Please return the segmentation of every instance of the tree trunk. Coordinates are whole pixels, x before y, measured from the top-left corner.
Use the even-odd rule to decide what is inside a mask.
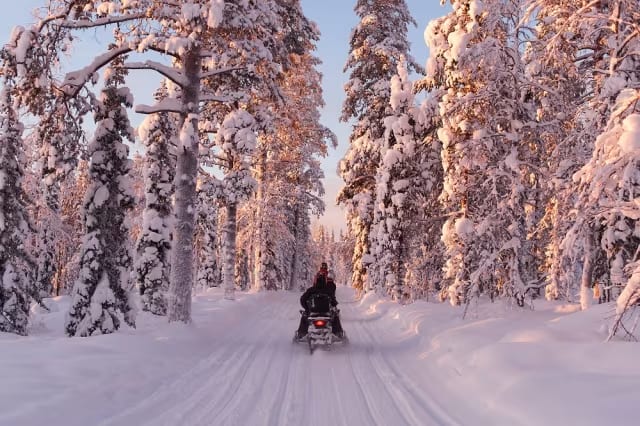
[[[593,271],[593,259],[594,255],[593,250],[593,236],[591,228],[587,227],[585,238],[584,251],[584,258],[582,271],[581,284],[580,300],[582,311],[590,308],[592,295],[591,292],[591,284],[593,281],[592,277]]]
[[[264,269],[264,257],[265,253],[264,244],[264,222],[263,218],[264,212],[265,185],[266,177],[266,154],[262,152],[256,166],[256,179],[258,184],[256,194],[256,205],[257,205],[255,217],[256,223],[256,230],[254,250],[254,289],[261,290],[265,288]]]
[[[291,290],[296,288],[296,283],[299,279],[299,263],[300,263],[298,254],[300,250],[299,233],[300,211],[300,206],[298,205],[294,213],[294,250],[292,255],[291,264],[291,273],[289,283],[286,290]]]
[[[191,295],[194,278],[194,252],[193,248],[195,228],[196,198],[196,184],[198,168],[198,120],[197,116],[200,91],[199,73],[200,69],[200,48],[194,48],[184,56],[184,71],[189,83],[183,90],[182,98],[184,126],[191,125],[193,130],[190,134],[188,141],[181,141],[178,148],[176,165],[175,184],[175,219],[174,240],[171,257],[172,261],[170,280],[168,316],[169,321],[181,321],[187,323],[191,321]]]
[[[223,251],[224,255],[223,276],[223,282],[224,294],[225,299],[233,300],[235,297],[235,274],[236,242],[236,227],[237,205],[235,202],[230,202],[226,207],[226,222],[224,228],[224,242]]]

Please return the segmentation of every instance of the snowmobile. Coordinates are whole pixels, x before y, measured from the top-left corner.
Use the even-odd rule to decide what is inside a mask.
[[[323,347],[329,350],[334,342],[348,343],[348,340],[344,332],[339,336],[334,335],[332,331],[332,321],[339,314],[339,310],[335,307],[331,306],[328,301],[324,301],[322,295],[317,295],[320,297],[314,297],[310,299],[308,314],[305,310],[300,310],[301,315],[307,316],[307,334],[302,337],[298,335],[298,331],[296,331],[293,339],[294,342],[307,342],[311,355],[316,347]]]

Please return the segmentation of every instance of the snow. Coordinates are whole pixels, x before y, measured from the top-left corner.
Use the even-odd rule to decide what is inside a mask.
[[[210,28],[214,28],[219,26],[222,22],[224,9],[224,4],[225,6],[224,0],[211,0],[209,11],[207,19],[207,24]]]
[[[455,224],[455,228],[456,234],[460,236],[463,239],[473,234],[474,230],[474,225],[472,220],[463,217],[456,220]]]
[[[350,344],[309,354],[305,345],[290,342],[298,321],[298,292],[237,293],[235,302],[224,300],[222,288],[211,289],[194,297],[193,324],[171,323],[145,312],[140,314],[136,330],[125,327],[113,334],[86,338],[63,337],[63,314],[70,304],[67,296],[46,300],[52,312],[35,309],[29,337],[0,333],[0,424],[29,425],[51,424],[53,418],[67,425],[322,425],[421,425],[430,424],[517,425],[562,424],[599,425],[604,424],[637,425],[637,412],[640,345],[618,341],[603,343],[608,333],[602,319],[611,315],[616,305],[596,305],[584,312],[577,306],[536,300],[536,310],[511,309],[502,303],[483,302],[470,308],[466,319],[462,319],[463,308],[423,301],[403,306],[369,294],[358,302],[352,289],[338,287],[338,300]]]
[[[624,119],[622,126],[623,132],[619,139],[618,143],[624,153],[632,153],[640,150],[640,114],[632,114]]]

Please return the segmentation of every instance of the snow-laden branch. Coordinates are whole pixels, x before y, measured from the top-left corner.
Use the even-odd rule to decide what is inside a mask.
[[[162,75],[169,79],[182,88],[186,87],[189,83],[187,79],[181,71],[175,68],[168,66],[156,61],[147,60],[143,62],[128,62],[123,64],[123,67],[127,69],[147,69],[156,71]]]
[[[123,23],[144,18],[147,17],[146,13],[135,13],[137,14],[132,14],[99,18],[95,20],[86,19],[78,20],[63,20],[57,23],[56,26],[71,29],[84,29]]]
[[[155,104],[150,106],[142,104],[135,106],[135,112],[143,114],[151,114],[163,112],[174,112],[178,113],[182,112],[181,104],[179,100],[174,98],[168,98],[162,100]]]
[[[88,65],[82,69],[70,72],[66,74],[63,82],[60,88],[65,94],[71,97],[75,96],[86,83],[91,80],[94,73],[117,57],[123,55],[132,51],[131,47],[123,46],[108,51],[94,58],[94,60]]]

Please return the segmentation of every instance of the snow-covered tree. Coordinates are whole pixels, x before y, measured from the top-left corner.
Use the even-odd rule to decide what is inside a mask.
[[[140,292],[142,309],[157,315],[167,315],[167,299],[166,294],[169,288],[170,265],[169,258],[171,247],[172,204],[174,173],[175,169],[173,148],[175,144],[176,130],[173,117],[168,113],[163,112],[147,116],[138,129],[138,134],[146,149],[144,165],[145,204],[141,234],[137,244],[138,257],[135,265],[136,279]],[[158,101],[167,96],[162,89],[157,95]]]
[[[250,282],[249,277],[250,273],[249,268],[249,259],[246,250],[242,249],[239,253],[235,269],[235,281],[236,287],[242,291],[246,291],[249,287]]]
[[[241,86],[247,91],[246,83],[256,77],[256,72],[271,56],[269,48],[276,46],[268,40],[268,32],[259,36],[246,30],[258,22],[256,10],[273,11],[273,1],[233,1],[187,0],[177,3],[161,3],[149,0],[122,2],[51,0],[45,17],[26,33],[28,42],[37,41],[37,49],[25,49],[24,63],[43,64],[57,61],[57,55],[64,51],[79,31],[89,28],[113,28],[115,48],[100,53],[88,64],[75,71],[68,72],[62,81],[56,81],[49,72],[42,81],[30,73],[24,86],[41,87],[62,93],[69,99],[80,99],[86,86],[100,68],[134,50],[142,61],[125,63],[123,68],[155,70],[173,82],[177,88],[169,97],[151,106],[140,105],[135,110],[142,113],[175,112],[180,116],[181,129],[176,152],[175,213],[174,243],[172,250],[168,316],[170,321],[190,321],[191,288],[194,281],[194,252],[193,247],[195,224],[196,184],[199,167],[199,155],[200,131],[209,127],[200,125],[206,105],[239,99],[236,89]],[[222,79],[231,73],[239,83],[233,90],[225,91]],[[235,27],[236,38],[231,37],[229,26],[221,28],[223,20]],[[155,61],[157,54],[165,55],[170,61]],[[277,65],[269,67],[277,72]]]
[[[76,171],[67,176],[60,184],[60,208],[59,212],[61,225],[56,238],[55,255],[55,274],[53,280],[53,284],[56,296],[63,294],[70,294],[74,284],[79,275],[81,253],[80,248],[83,235],[83,224],[82,213],[78,207],[82,205],[84,198],[89,186],[89,163],[85,160],[80,160]]]
[[[16,53],[16,40],[12,39],[7,47],[0,52],[2,63],[2,87],[0,91],[0,331],[26,335],[28,323],[30,302],[34,289],[29,276],[26,272],[28,266],[33,266],[33,262],[24,250],[25,238],[31,231],[27,214],[27,197],[22,186],[24,162],[22,141],[23,125],[19,120],[14,104]]]
[[[634,281],[632,277],[636,268],[640,243],[637,230],[640,226],[637,210],[633,203],[638,196],[638,166],[639,156],[638,137],[640,133],[640,60],[637,53],[640,46],[640,4],[632,1],[619,0],[607,5],[599,5],[587,18],[596,23],[607,23],[606,27],[600,35],[600,40],[606,41],[606,47],[600,47],[605,53],[606,58],[593,58],[605,67],[592,82],[594,93],[588,104],[595,112],[596,119],[591,129],[598,129],[600,119],[608,116],[608,123],[596,140],[592,156],[585,166],[573,176],[580,187],[580,193],[576,204],[575,223],[568,234],[568,243],[582,243],[584,253],[581,284],[581,304],[584,309],[590,304],[593,281],[598,279],[617,287],[627,286],[619,300],[617,323],[623,311],[622,307],[634,304]],[[599,257],[606,257],[605,279],[595,276],[596,263]]]
[[[446,248],[445,278],[448,283],[448,294],[452,303],[467,302],[472,294],[482,293],[515,296],[520,304],[530,280],[525,212],[527,171],[528,137],[530,122],[529,112],[521,97],[522,66],[519,57],[517,37],[509,23],[516,21],[520,10],[518,2],[453,0],[453,11],[447,17],[432,23],[427,31],[427,40],[432,52],[428,68],[434,87],[444,90],[440,104],[441,127],[437,134],[442,143],[442,157],[445,174],[441,199],[449,216],[443,227],[443,238]]]
[[[234,299],[235,282],[234,284],[236,258],[237,212],[239,203],[248,199],[255,188],[255,181],[251,176],[249,159],[256,146],[255,121],[251,114],[243,110],[236,110],[227,115],[219,128],[216,138],[216,143],[220,150],[218,156],[224,171],[224,178],[218,182],[217,195],[221,203],[225,208],[225,222],[223,226],[223,239],[222,243],[223,263],[223,286],[226,298]]]
[[[405,57],[409,71],[418,71],[422,69],[409,54],[409,43],[407,39],[408,25],[415,25],[404,0],[358,0],[354,9],[360,20],[351,35],[349,55],[344,70],[350,72],[349,80],[345,86],[346,96],[342,111],[341,121],[355,120],[350,137],[350,148],[338,167],[345,184],[338,197],[338,203],[348,206],[349,230],[356,242],[353,257],[353,286],[364,289],[369,251],[369,234],[373,219],[373,206],[375,195],[375,174],[380,161],[380,151],[383,144],[384,120],[390,113],[390,82],[400,58]]]
[[[323,190],[320,181],[322,174],[317,157],[326,155],[326,145],[332,142],[332,133],[319,123],[319,109],[322,105],[321,77],[316,68],[320,61],[312,54],[319,36],[316,27],[304,17],[298,0],[276,0],[280,13],[280,29],[276,39],[282,46],[281,55],[285,55],[282,77],[274,81],[278,95],[275,99],[263,95],[260,103],[270,107],[272,119],[268,128],[261,124],[253,168],[257,186],[256,193],[242,208],[239,222],[241,243],[251,254],[253,288],[266,289],[295,288],[298,281],[307,274],[306,265],[309,243],[309,211],[316,213],[324,207],[318,196]]]
[[[220,250],[218,226],[219,218],[218,200],[216,198],[216,193],[215,186],[207,181],[199,186],[198,225],[198,271],[197,280],[199,288],[217,287],[221,285],[220,258]]]
[[[403,57],[397,66],[398,74],[392,77],[390,85],[390,102],[392,114],[384,120],[385,131],[379,164],[376,173],[376,187],[373,222],[370,236],[371,254],[373,262],[369,270],[369,278],[371,288],[383,289],[396,300],[403,300],[409,255],[409,243],[410,237],[406,232],[411,219],[411,209],[409,202],[411,188],[422,184],[416,178],[421,177],[415,161],[416,155],[416,147],[420,142],[417,114],[419,109],[414,104],[413,89]]]
[[[576,60],[581,43],[579,34],[566,30],[574,25],[572,17],[581,7],[580,2],[532,1],[528,4],[527,19],[535,23],[524,52],[525,78],[529,85],[528,93],[536,105],[536,125],[534,129],[538,156],[529,160],[539,168],[534,173],[535,179],[532,184],[537,191],[537,196],[531,203],[535,232],[531,238],[538,264],[545,276],[545,294],[548,299],[564,298],[572,301],[577,274],[568,255],[563,252],[561,242],[574,221],[571,212],[577,197],[572,176],[586,161],[592,149],[594,136],[584,128],[585,120],[576,120],[580,106],[583,102],[586,82],[580,60]]]
[[[83,238],[80,265],[80,275],[73,288],[71,306],[66,318],[65,329],[68,336],[84,336],[111,333],[119,328],[122,314],[126,323],[135,327],[135,307],[132,300],[133,287],[130,277],[132,266],[126,211],[134,205],[128,175],[132,162],[128,157],[128,147],[124,143],[125,139],[134,141],[133,130],[129,123],[125,107],[132,105],[132,98],[128,88],[124,87],[124,71],[116,62],[113,67],[107,68],[105,75],[105,85],[100,99],[96,103],[95,110],[96,131],[88,149],[90,157],[89,173],[91,181],[83,205],[83,219],[86,233]]]

